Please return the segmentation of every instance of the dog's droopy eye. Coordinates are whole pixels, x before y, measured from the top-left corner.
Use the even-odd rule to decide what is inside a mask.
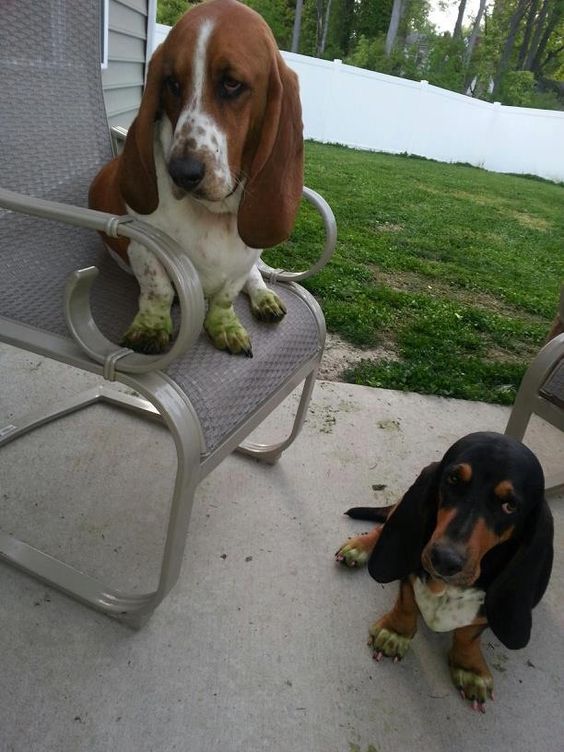
[[[451,485],[455,485],[459,483],[460,479],[458,472],[454,471],[456,472],[451,472],[447,477],[447,482]]]
[[[234,98],[240,95],[243,91],[245,87],[243,83],[227,75],[221,80],[220,91],[221,95],[225,98]]]
[[[501,507],[503,512],[507,514],[511,514],[517,510],[517,506],[515,503],[509,502],[504,502]]]
[[[172,76],[168,76],[165,80],[165,84],[170,93],[175,97],[179,97],[181,92],[180,83]]]

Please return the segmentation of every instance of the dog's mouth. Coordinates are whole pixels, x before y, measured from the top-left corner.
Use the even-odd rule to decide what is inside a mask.
[[[236,192],[239,186],[239,181],[236,181],[232,189],[228,192],[219,196],[210,196],[206,190],[202,188],[197,188],[193,190],[189,191],[183,188],[172,181],[172,192],[175,199],[179,201],[188,196],[199,202],[203,202],[211,204],[219,204],[231,198]]]
[[[431,570],[425,570],[431,579],[432,580],[445,586],[466,587],[470,587],[475,583],[479,575],[462,573],[454,575],[442,575],[431,568]],[[440,590],[439,585],[437,585],[437,590]]]

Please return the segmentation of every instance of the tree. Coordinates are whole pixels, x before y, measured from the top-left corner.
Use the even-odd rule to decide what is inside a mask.
[[[303,7],[303,0],[297,0],[296,5],[294,22],[291,51],[297,53],[299,49],[300,38],[302,17]]]
[[[509,26],[509,30],[499,58],[494,79],[493,90],[494,95],[498,92],[503,81],[504,75],[508,67],[511,55],[513,51],[515,43],[521,22],[529,5],[530,0],[518,0],[510,17]]]
[[[464,66],[467,70],[470,65],[480,30],[483,15],[485,11],[487,0],[480,0],[480,5],[475,19],[472,28],[464,55]]]
[[[453,38],[460,38],[462,35],[462,25],[465,12],[466,8],[467,0],[460,0],[458,14],[455,26],[453,32]]]
[[[398,32],[400,23],[405,6],[406,0],[393,0],[392,10],[388,29],[386,37],[385,51],[387,56],[389,57],[393,50]]]

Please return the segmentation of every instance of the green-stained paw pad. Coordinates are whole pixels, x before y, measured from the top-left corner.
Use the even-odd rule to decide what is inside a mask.
[[[286,308],[284,304],[276,294],[270,290],[260,290],[253,294],[251,302],[251,311],[256,318],[262,321],[275,322],[281,320],[286,313]]]
[[[336,552],[335,557],[337,562],[351,568],[358,568],[365,565],[369,557],[370,552],[366,550],[359,545],[358,536],[349,540]]]
[[[493,678],[490,674],[481,675],[471,670],[459,666],[449,665],[452,680],[455,686],[459,691],[463,699],[469,700],[472,704],[473,709],[485,712],[485,703],[487,699],[493,699]]]
[[[403,636],[396,632],[383,627],[377,622],[370,627],[368,644],[371,648],[373,652],[373,658],[379,662],[383,656],[394,658],[395,662],[401,660],[408,650],[411,643],[412,637]]]
[[[252,357],[252,349],[250,339],[248,333],[242,325],[235,313],[232,306],[225,308],[216,305],[210,307],[204,322],[204,327],[214,345],[219,349],[228,351],[234,354],[242,353],[248,357]]]
[[[169,315],[160,315],[158,316],[138,313],[131,325],[125,333],[121,343],[122,347],[128,347],[137,352],[148,354],[157,354],[162,352],[166,349],[170,342],[172,334],[172,321]]]

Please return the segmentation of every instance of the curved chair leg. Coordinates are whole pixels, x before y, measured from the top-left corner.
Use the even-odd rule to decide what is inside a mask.
[[[236,451],[252,457],[268,464],[275,464],[280,458],[284,450],[289,447],[298,435],[303,425],[311,398],[317,372],[317,366],[305,379],[297,411],[294,420],[291,432],[287,438],[280,442],[272,444],[262,444],[248,441],[240,445]]]
[[[200,466],[201,439],[199,425],[181,394],[175,390],[158,374],[147,374],[129,383],[149,398],[151,402],[115,392],[111,394],[102,387],[87,392],[76,399],[67,400],[64,404],[10,425],[0,437],[0,443],[7,443],[37,426],[75,411],[100,400],[141,412],[165,422],[174,437],[178,461],[174,491],[171,503],[158,587],[154,592],[142,594],[128,594],[106,586],[98,580],[8,534],[0,532],[0,558],[88,605],[137,628],[143,625],[177,580],[183,558],[189,519],[195,491],[201,475]]]
[[[534,398],[534,394],[527,394],[519,392],[514,404],[505,430],[505,434],[521,441],[526,431],[530,418],[532,414],[532,410],[528,408]]]

